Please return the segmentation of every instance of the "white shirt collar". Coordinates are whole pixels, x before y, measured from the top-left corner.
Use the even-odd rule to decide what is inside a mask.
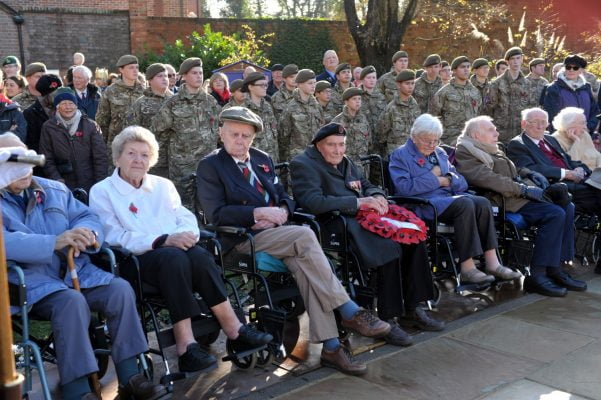
[[[115,168],[110,178],[113,185],[117,190],[121,194],[125,196],[139,190],[143,190],[147,192],[152,192],[156,184],[155,179],[153,175],[147,173],[144,178],[140,187],[141,188],[136,188],[132,185],[120,177],[118,172],[119,168]]]

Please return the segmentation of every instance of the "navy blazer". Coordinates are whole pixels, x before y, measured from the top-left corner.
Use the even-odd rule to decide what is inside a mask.
[[[515,137],[510,141],[507,147],[507,155],[515,164],[519,168],[527,168],[543,174],[547,179],[557,181],[561,180],[561,168],[555,166],[535,143],[524,133]],[[579,161],[575,161],[563,150],[558,142],[552,135],[546,134],[544,136],[545,141],[557,151],[561,156],[570,170],[579,167],[583,168],[587,175],[590,175],[591,171],[586,165]]]
[[[324,80],[329,82],[333,88],[337,80],[336,76],[331,76],[325,69],[322,73],[316,76],[316,81]]]
[[[235,226],[249,228],[255,224],[253,213],[255,208],[268,206],[265,200],[254,187],[252,187],[244,177],[234,159],[222,148],[214,151],[201,160],[197,168],[197,199],[208,221],[216,226]],[[286,192],[275,173],[273,161],[268,154],[251,147],[250,152],[251,166],[257,177],[269,194],[271,200],[277,205],[286,205],[291,216],[294,211],[296,205]],[[225,243],[224,244],[224,251],[229,250],[235,243]]]

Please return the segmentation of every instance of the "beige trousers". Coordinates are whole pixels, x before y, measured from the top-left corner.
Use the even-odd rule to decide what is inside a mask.
[[[350,300],[344,288],[333,272],[313,231],[309,228],[300,226],[288,225],[265,230],[254,236],[255,252],[263,251],[284,262],[295,279],[304,302],[310,321],[310,341],[315,342],[321,342],[327,339],[338,337],[338,331],[333,310]],[[250,252],[249,242],[245,242],[238,245],[236,249],[242,252]]]

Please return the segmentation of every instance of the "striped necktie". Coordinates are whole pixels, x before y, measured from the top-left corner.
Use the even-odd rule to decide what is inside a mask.
[[[274,205],[270,198],[269,193],[265,189],[253,171],[248,167],[248,163],[238,161],[237,164],[242,172],[243,176],[250,185],[255,188],[264,199],[269,206]]]

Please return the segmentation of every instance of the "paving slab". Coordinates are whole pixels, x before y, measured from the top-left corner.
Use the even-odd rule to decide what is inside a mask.
[[[493,318],[469,325],[452,333],[449,337],[477,345],[544,362],[550,362],[581,347],[593,342],[595,338],[533,324],[517,319],[504,316],[498,316]]]
[[[478,398],[478,400],[588,400],[588,399],[548,386],[537,383],[529,380],[524,379],[512,383],[505,386],[491,394]]]
[[[419,344],[371,363],[369,371],[365,379],[373,383],[389,387],[399,395],[422,400],[440,399],[451,400],[462,400],[471,399],[493,390],[497,387],[516,380],[539,369],[543,364],[538,361],[505,354],[446,337]]]
[[[601,277],[593,279],[592,279],[587,282],[588,287],[587,292],[589,293],[593,293],[601,295]]]
[[[596,400],[601,400],[601,339],[579,349],[541,369],[529,375],[528,379],[544,384],[559,388],[567,392],[576,394]],[[601,326],[600,320],[596,320],[598,326]]]

